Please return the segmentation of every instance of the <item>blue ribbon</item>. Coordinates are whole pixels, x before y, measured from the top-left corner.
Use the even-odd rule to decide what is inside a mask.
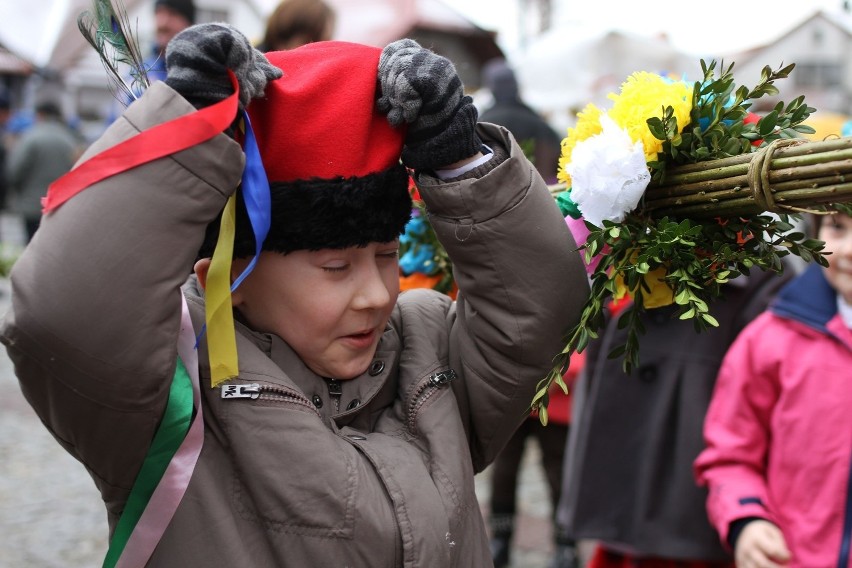
[[[271,202],[269,182],[261,158],[260,153],[247,112],[243,108],[241,112],[245,126],[244,152],[246,157],[246,162],[242,178],[242,194],[254,235],[256,244],[255,255],[247,266],[231,286],[231,292],[235,291],[242,282],[253,270],[261,253],[262,247],[271,226]]]

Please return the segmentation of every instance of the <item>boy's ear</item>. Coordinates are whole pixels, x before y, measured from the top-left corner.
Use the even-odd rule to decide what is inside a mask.
[[[206,282],[209,269],[211,261],[211,258],[202,258],[195,263],[194,267],[194,271],[202,288],[206,290]]]
[[[202,289],[206,290],[207,278],[211,262],[211,258],[202,258],[195,263],[194,270]],[[244,300],[239,288],[232,292],[232,305],[235,307],[239,306]],[[231,282],[233,282],[238,274],[233,272],[237,269],[233,266],[232,269]]]

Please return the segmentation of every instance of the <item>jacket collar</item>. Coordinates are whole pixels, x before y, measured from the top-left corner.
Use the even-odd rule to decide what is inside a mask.
[[[776,315],[797,321],[828,334],[827,324],[837,313],[837,297],[836,292],[830,285],[824,275],[822,267],[816,264],[811,264],[802,273],[781,289],[778,295],[771,305],[770,310]]]

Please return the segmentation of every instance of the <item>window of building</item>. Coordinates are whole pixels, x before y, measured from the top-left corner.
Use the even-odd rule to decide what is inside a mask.
[[[797,87],[808,87],[827,88],[841,86],[842,84],[843,69],[841,64],[821,62],[813,63],[806,63],[799,62],[791,74]]]

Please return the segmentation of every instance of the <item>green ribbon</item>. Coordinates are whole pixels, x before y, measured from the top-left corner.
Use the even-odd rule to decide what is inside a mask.
[[[193,391],[190,377],[182,361],[178,358],[174,376],[171,384],[168,401],[163,417],[129,495],[128,500],[117,524],[103,563],[103,568],[114,568],[153,493],[163,476],[168,465],[184,439],[190,426],[193,410]]]
[[[564,218],[565,217],[570,215],[573,219],[579,219],[582,215],[582,214],[577,205],[571,198],[571,189],[569,189],[556,196],[556,201]]]

